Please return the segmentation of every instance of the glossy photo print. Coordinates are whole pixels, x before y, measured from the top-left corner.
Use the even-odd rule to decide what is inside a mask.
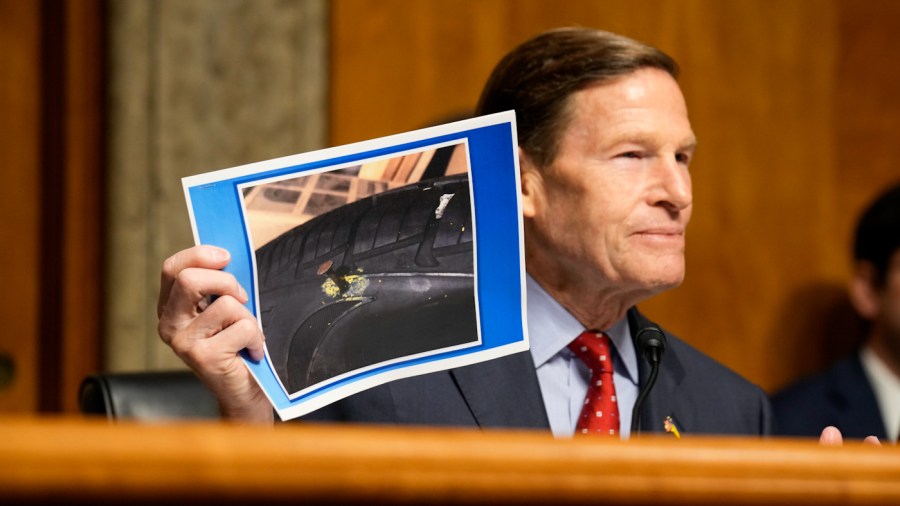
[[[221,246],[231,251],[232,261],[225,270],[233,274],[251,296],[246,306],[257,318],[266,336],[266,358],[258,363],[245,356],[245,362],[283,420],[297,417],[360,391],[398,379],[472,364],[527,350],[521,206],[514,113],[505,112],[363,142],[236,167],[185,178],[183,183],[196,243]]]
[[[347,377],[396,362],[479,344],[474,277],[474,228],[466,143],[461,142],[363,162],[352,166],[242,186],[241,193],[257,270],[260,316],[270,360],[281,383],[291,398]]]

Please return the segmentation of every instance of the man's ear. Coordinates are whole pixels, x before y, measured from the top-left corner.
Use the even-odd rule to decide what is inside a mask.
[[[541,177],[540,172],[530,156],[520,147],[518,149],[519,156],[520,178],[522,195],[523,215],[526,218],[533,218],[538,212],[540,206],[541,182]]]
[[[880,298],[877,280],[877,273],[873,264],[867,261],[861,261],[856,263],[850,282],[849,289],[849,297],[855,309],[861,316],[867,320],[873,320],[879,316],[880,312]]]

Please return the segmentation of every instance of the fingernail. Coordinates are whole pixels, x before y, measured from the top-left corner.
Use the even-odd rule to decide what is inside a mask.
[[[222,248],[217,247],[213,251],[213,255],[215,259],[221,261],[227,260],[231,257],[228,251]]]
[[[243,301],[245,301],[249,300],[249,298],[248,294],[245,289],[241,286],[239,286],[240,293],[240,297],[241,295]]]

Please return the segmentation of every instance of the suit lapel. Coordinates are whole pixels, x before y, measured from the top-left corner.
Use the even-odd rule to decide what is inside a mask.
[[[531,353],[526,351],[497,359],[460,368],[452,369],[450,373],[480,427],[505,427],[550,429]],[[684,427],[690,428],[692,421],[683,417],[691,414],[690,406],[683,406],[678,392],[685,375],[685,369],[678,356],[670,352],[664,356],[656,384],[644,403],[641,419],[642,432],[663,432],[663,421],[668,416],[672,416],[680,428]],[[662,329],[645,318],[635,307],[627,312],[633,340],[636,331],[646,325],[654,325]],[[638,356],[639,384],[645,385],[650,375],[650,365],[642,356]],[[669,340],[670,335],[663,330]]]
[[[666,417],[672,416],[680,431],[691,425],[691,420],[684,418],[690,414],[691,410],[681,404],[682,396],[678,395],[679,388],[685,376],[685,369],[678,356],[670,351],[663,354],[656,383],[644,403],[641,416],[641,432],[661,432],[665,429],[663,423]],[[669,342],[673,338],[661,327],[646,319],[636,308],[631,308],[628,313],[630,331],[633,339],[638,330],[646,326],[654,326],[661,329]],[[643,387],[649,379],[651,367],[648,361],[640,354],[640,350],[636,350],[638,356],[639,386]]]
[[[645,401],[641,418],[641,431],[646,432],[662,432],[664,428],[664,420],[668,417],[672,417],[681,432],[685,432],[685,428],[689,429],[693,424],[689,417],[692,410],[681,402],[683,396],[679,395],[679,389],[685,373],[684,369],[677,355],[668,354],[661,363],[660,370],[655,385]],[[641,386],[645,385],[650,373],[650,364],[640,356],[640,366]]]
[[[529,350],[497,359],[460,368],[452,369],[450,373],[457,385],[480,428],[496,427],[548,429],[549,425],[531,354]]]
[[[832,404],[838,424],[844,431],[854,434],[876,435],[881,439],[886,439],[886,432],[874,392],[865,374],[858,352],[857,355],[841,364],[838,369],[834,369],[833,373],[829,379],[831,392]]]

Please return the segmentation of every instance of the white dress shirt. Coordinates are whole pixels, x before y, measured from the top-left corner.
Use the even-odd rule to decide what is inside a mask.
[[[876,354],[869,346],[865,346],[861,353],[861,360],[864,371],[873,389],[878,403],[885,428],[888,441],[897,441],[900,433],[900,380]]]
[[[574,433],[588,387],[590,371],[566,346],[586,329],[578,320],[554,299],[531,277],[527,275],[527,316],[530,347],[551,429],[555,437],[571,437]],[[612,343],[614,368],[614,379],[619,410],[621,439],[629,438],[632,410],[639,391],[637,358],[627,318],[623,318],[609,329],[600,329],[608,334]]]

